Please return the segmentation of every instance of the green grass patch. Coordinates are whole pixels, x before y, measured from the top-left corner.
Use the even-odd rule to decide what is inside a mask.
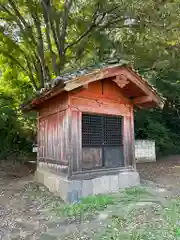
[[[145,205],[140,207],[134,204],[133,208],[129,208],[129,211],[123,211],[113,215],[111,219],[106,228],[106,229],[94,238],[93,240],[97,239],[100,240],[109,240],[107,239],[116,240],[161,240],[176,240],[180,239],[180,200],[178,197],[177,199],[167,200],[166,205],[167,206],[163,206],[159,204],[152,203],[152,205]],[[132,188],[132,192],[130,189],[130,195],[136,196],[141,192],[133,190]],[[129,204],[127,201],[127,210]]]
[[[92,196],[84,198],[81,199],[80,203],[71,204],[67,204],[61,205],[63,204],[54,203],[52,207],[52,211],[56,213],[56,215],[67,217],[75,217],[79,216],[95,214],[95,213],[104,209],[109,205],[113,205],[114,204],[114,200],[112,196],[108,195],[100,195],[96,196]]]
[[[148,192],[147,188],[143,187],[131,187],[133,188],[129,188],[125,189],[125,193],[130,196],[137,197],[146,195],[150,195],[149,190]]]
[[[94,230],[93,240],[158,240],[175,240],[180,239],[180,199],[176,198],[177,199],[166,200],[166,204],[162,204],[158,199],[158,195],[151,194],[150,189],[143,187],[134,187],[123,190],[116,194],[91,196],[81,199],[79,203],[72,204],[68,204],[61,201],[60,198],[55,197],[45,188],[42,186],[31,185],[27,190],[31,197],[42,202],[48,210],[50,214],[59,217],[68,224],[73,221],[83,222],[88,219],[88,222],[99,213],[108,207],[111,213],[104,223],[103,227],[100,232]],[[82,228],[78,234],[83,235],[83,231]]]
[[[51,193],[43,186],[37,184],[37,185],[33,183],[26,186],[26,191],[31,198],[31,199],[36,200],[40,202],[49,209],[50,212],[59,217],[74,218],[80,217],[81,218],[85,218],[89,216],[93,215],[97,212],[101,211],[106,208],[107,208],[108,205],[112,205],[116,202],[115,201],[114,195],[106,195],[90,196],[85,198],[81,198],[79,203],[69,204],[71,203],[65,203],[58,197],[56,197]]]
[[[125,205],[130,203],[134,203],[136,202],[145,200],[150,199],[152,198],[152,194],[145,188],[141,187],[135,187],[131,188],[128,188],[124,190],[120,191],[120,193],[118,194],[116,194],[116,198],[117,202],[118,202]]]

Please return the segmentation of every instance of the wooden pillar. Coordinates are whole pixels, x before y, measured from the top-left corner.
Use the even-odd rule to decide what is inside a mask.
[[[135,162],[135,157],[134,140],[134,122],[133,107],[131,107],[130,111],[130,115],[126,116],[124,116],[123,125],[123,136],[124,154],[124,162],[125,166],[131,166],[135,167],[136,163]]]
[[[68,143],[66,147],[66,158],[68,162],[68,177],[72,175],[72,153],[73,155],[72,146],[72,113],[70,108],[69,107],[66,111],[66,129],[65,136],[67,140],[67,144]]]
[[[78,172],[82,171],[82,129],[82,114],[80,111],[72,109],[71,112],[71,125],[70,129],[71,135],[71,156],[69,168],[69,176],[72,175],[73,172]]]
[[[131,122],[130,120],[131,128],[131,149],[132,153],[131,155],[132,165],[134,168],[135,169],[136,169],[136,165],[135,152],[135,141],[134,126],[134,108],[132,105],[131,112]]]
[[[130,162],[130,151],[129,147],[130,143],[130,126],[129,121],[130,123],[130,117],[128,116],[124,116],[123,119],[123,139],[124,155],[124,164],[125,166],[129,166],[131,165]]]
[[[35,137],[37,137],[36,141],[37,147],[37,165],[39,165],[40,151],[41,150],[40,147],[41,147],[40,144],[40,125],[39,120],[40,122],[39,117],[39,112],[37,112],[37,136]]]

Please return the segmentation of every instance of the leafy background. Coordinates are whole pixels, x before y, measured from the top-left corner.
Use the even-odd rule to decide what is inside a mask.
[[[20,105],[40,92],[53,78],[66,72],[102,62],[108,58],[128,61],[132,65],[156,87],[158,91],[166,99],[164,109],[140,110],[135,110],[135,129],[136,139],[155,139],[158,156],[180,153],[180,120],[179,116],[180,106],[180,30],[180,10],[178,1],[155,0],[92,0],[88,1],[80,0],[57,0],[52,1],[46,0],[21,0],[17,1],[11,0],[0,0],[0,159],[5,158],[10,155],[29,154],[32,150],[32,144],[35,140],[36,131],[35,122],[36,113],[23,114],[20,109]]]

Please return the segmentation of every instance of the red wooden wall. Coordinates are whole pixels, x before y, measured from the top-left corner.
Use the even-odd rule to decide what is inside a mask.
[[[39,107],[38,128],[39,128],[38,135],[38,145],[39,149],[38,156],[39,161],[54,163],[61,165],[69,165],[69,173],[81,171],[82,169],[82,155],[81,132],[82,112],[123,116],[123,140],[125,161],[125,165],[132,165],[132,159],[134,159],[133,143],[134,139],[133,122],[133,107],[129,99],[123,96],[119,87],[110,79],[99,81],[89,84],[87,89],[78,89],[68,93],[63,93],[45,102]]]
[[[47,101],[40,107],[39,114],[38,123],[39,127],[38,136],[38,144],[39,150],[38,157],[39,161],[43,161],[46,162],[59,164],[64,165],[68,165],[68,152],[69,144],[67,135],[69,127],[68,118],[69,113],[68,106],[68,94],[64,93]]]
[[[76,90],[70,94],[70,99],[71,109],[73,118],[72,121],[73,126],[72,129],[75,135],[81,136],[81,127],[75,127],[75,123],[78,118],[81,123],[81,116],[82,112],[89,113],[103,114],[112,115],[123,116],[123,137],[124,155],[125,165],[132,165],[134,158],[134,127],[133,110],[133,106],[131,103],[131,101],[122,94],[120,88],[110,79],[94,82],[88,85],[88,88],[83,90],[78,91]],[[82,169],[83,164],[79,164],[75,166],[75,162],[82,162],[82,157],[83,153],[81,144],[74,142],[74,149],[78,149],[79,154],[78,159],[74,158],[74,169],[79,171],[83,170]]]

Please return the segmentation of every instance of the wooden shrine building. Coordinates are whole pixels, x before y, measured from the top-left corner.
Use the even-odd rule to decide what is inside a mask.
[[[91,71],[85,70],[54,79],[50,85],[35,99],[29,104],[24,107],[27,111],[36,110],[38,114],[38,165],[36,175],[37,180],[47,186],[51,191],[55,192],[59,195],[66,201],[74,201],[83,196],[117,191],[123,187],[133,186],[139,184],[139,176],[136,170],[136,165],[134,153],[134,107],[143,108],[162,107],[162,101],[153,88],[139,75],[132,69],[128,67],[120,65],[109,66]]]

